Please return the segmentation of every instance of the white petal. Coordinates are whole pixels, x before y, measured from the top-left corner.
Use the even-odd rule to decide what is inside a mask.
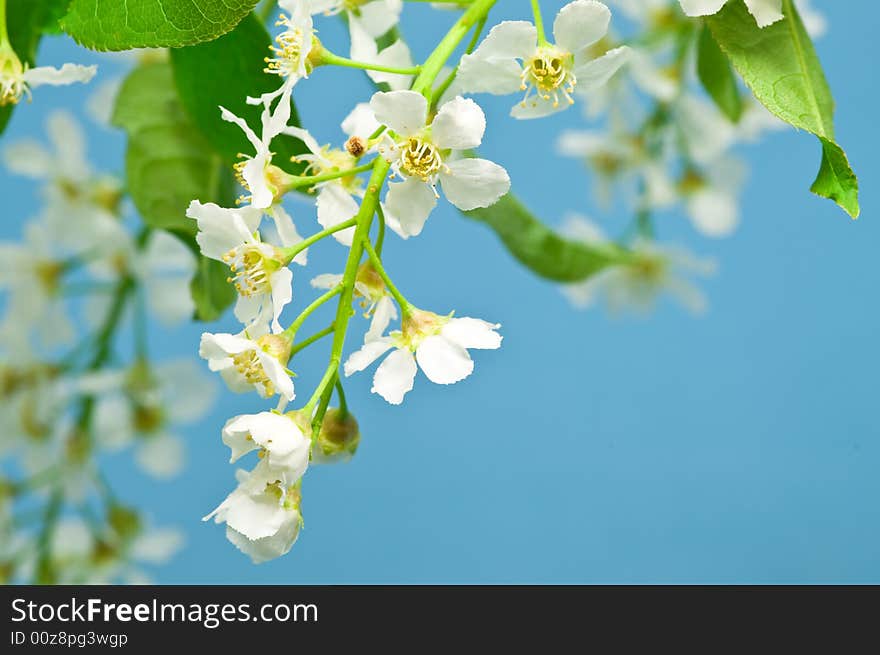
[[[728,0],[679,0],[682,9],[687,16],[701,16],[716,14]]]
[[[611,12],[605,4],[591,0],[577,0],[563,7],[558,13],[554,22],[553,31],[556,43],[568,52],[576,55],[585,48],[601,39],[607,32],[611,17]]]
[[[357,201],[339,184],[326,184],[319,190],[317,201],[317,216],[319,224],[326,229],[350,219],[356,215],[359,209]],[[356,227],[352,227],[333,233],[333,236],[340,244],[351,247]]]
[[[140,444],[135,453],[135,460],[146,472],[157,478],[168,478],[176,476],[183,470],[185,463],[185,450],[182,441],[175,436],[165,434],[158,436],[148,437]]]
[[[441,106],[431,125],[433,142],[441,149],[463,150],[480,146],[486,126],[485,116],[481,108],[473,100],[457,97]]]
[[[409,178],[401,183],[390,183],[385,202],[391,215],[397,218],[404,233],[408,236],[416,236],[421,233],[424,224],[437,202],[433,189],[427,184],[415,178]]]
[[[522,66],[514,59],[481,59],[472,54],[463,56],[454,84],[463,92],[470,93],[488,93],[496,95],[505,95],[514,93],[520,90],[522,82]]]
[[[739,214],[735,197],[726,192],[709,187],[694,193],[688,201],[688,210],[694,226],[703,234],[710,237],[719,238],[728,236],[734,232],[739,222]]]
[[[525,21],[503,21],[492,28],[489,33],[473,54],[476,58],[485,60],[516,59],[525,59],[532,55],[537,47],[537,29],[532,23]]]
[[[289,401],[292,401],[295,397],[294,385],[284,365],[275,358],[268,354],[262,351],[258,351],[258,357],[262,365],[266,376],[272,381],[276,392]]]
[[[400,0],[381,0],[374,2],[368,2],[359,8],[360,17],[351,17],[350,20],[355,20],[363,26],[364,30],[374,38],[382,36],[398,22],[402,7]]]
[[[254,564],[258,564],[275,559],[288,553],[298,538],[300,527],[299,514],[295,513],[286,520],[273,535],[257,539],[250,539],[228,526],[226,533],[227,539],[241,551],[249,556]]]
[[[198,223],[199,231],[197,238],[202,253],[207,257],[222,261],[222,256],[232,249],[248,241],[256,230],[262,217],[262,211],[253,207],[244,207],[236,209],[223,208],[213,203],[203,204],[195,199],[190,204],[186,213],[187,217],[195,219]]]
[[[221,360],[230,356],[254,349],[256,346],[253,341],[243,337],[226,333],[208,333],[206,332],[202,334],[200,343],[199,354],[202,358],[209,360]]]
[[[414,64],[411,52],[405,41],[399,39],[379,52],[376,56],[366,61],[382,66],[401,69],[412,68]],[[386,83],[393,90],[404,90],[410,87],[413,79],[413,75],[407,75],[375,71],[367,71],[368,76],[377,84]]]
[[[221,436],[223,443],[229,447],[231,452],[230,457],[230,463],[234,463],[243,456],[257,449],[258,445],[250,436],[250,420],[254,416],[248,415],[234,417],[228,420],[221,431]]]
[[[270,281],[272,288],[272,326],[273,332],[281,332],[282,329],[278,320],[284,308],[292,299],[292,272],[288,267],[283,267],[270,276]]]
[[[388,402],[396,405],[402,403],[405,394],[413,388],[417,367],[416,362],[411,352],[405,349],[397,349],[384,360],[375,373],[371,391],[380,395]]]
[[[341,127],[345,134],[349,136],[356,136],[367,137],[373,134],[380,126],[373,112],[368,103],[359,103],[354,108],[346,117],[342,122]]]
[[[172,558],[182,547],[185,539],[182,533],[176,530],[167,528],[152,530],[145,534],[139,535],[131,545],[131,554],[136,560],[153,564],[163,564]]]
[[[370,105],[378,122],[387,126],[402,136],[412,135],[426,126],[428,103],[424,96],[413,91],[399,90],[401,91],[378,92],[371,97]]]
[[[575,68],[575,74],[577,78],[576,91],[581,92],[588,92],[605,85],[609,80],[629,59],[631,52],[630,48],[623,46],[608,51],[599,58],[589,61]]]
[[[475,158],[464,158],[448,164],[448,172],[441,173],[440,178],[444,193],[449,201],[457,207],[465,211],[490,206],[510,190],[510,179],[505,169],[491,161]]]
[[[49,177],[54,169],[55,163],[51,154],[38,142],[31,140],[21,140],[9,145],[4,149],[3,156],[5,166],[13,173],[37,179]]]
[[[322,148],[315,138],[305,129],[297,126],[289,126],[285,128],[284,133],[297,139],[303,142],[307,149],[314,155],[322,155]]]
[[[374,309],[370,327],[365,336],[365,342],[370,342],[378,340],[387,328],[391,320],[397,318],[397,311],[393,300],[388,296],[383,296],[376,304]]]
[[[230,503],[225,510],[225,521],[229,527],[252,540],[268,537],[276,534],[285,521],[287,512],[281,508],[272,496],[266,495],[252,497],[246,494],[240,493],[234,498],[235,492],[225,501]],[[219,518],[222,513],[217,513]]]
[[[463,348],[490,349],[496,349],[500,347],[503,338],[494,331],[500,328],[500,324],[494,324],[478,319],[467,317],[454,318],[444,325],[440,333],[444,338],[457,344]]]
[[[338,285],[343,279],[343,275],[339,274],[321,274],[311,280],[311,286],[315,288],[324,289],[330,289]]]
[[[31,88],[43,85],[67,85],[78,82],[87,83],[93,78],[97,71],[97,66],[85,66],[66,63],[59,69],[48,67],[40,67],[29,69],[24,72],[24,80]]]
[[[256,153],[259,153],[263,148],[263,144],[261,140],[250,127],[246,121],[234,114],[224,107],[220,106],[222,120],[236,124],[244,133],[246,137],[254,148]]]
[[[384,353],[393,346],[389,339],[380,339],[373,341],[367,342],[357,351],[351,354],[344,365],[344,372],[346,377],[363,370],[369,366]]]
[[[782,11],[782,0],[744,0],[751,14],[754,16],[759,27],[766,27],[784,18]]]
[[[440,335],[435,335],[425,338],[417,349],[416,356],[420,368],[431,381],[438,384],[453,384],[467,377],[472,373],[474,366],[473,362],[465,349]]]
[[[522,102],[516,104],[511,110],[510,115],[515,118],[523,120],[540,118],[554,114],[568,109],[570,105],[566,99],[560,99],[557,103],[551,98],[545,98],[540,95],[531,95],[524,106]]]
[[[50,141],[55,149],[58,169],[67,177],[74,180],[86,180],[90,174],[89,166],[86,156],[85,136],[80,125],[69,112],[62,110],[56,110],[51,113],[47,120],[47,131]]]
[[[272,218],[282,246],[289,247],[300,243],[303,239],[299,234],[291,217],[281,205],[273,205],[270,209],[270,214]],[[307,249],[298,254],[293,261],[300,265],[307,265]]]

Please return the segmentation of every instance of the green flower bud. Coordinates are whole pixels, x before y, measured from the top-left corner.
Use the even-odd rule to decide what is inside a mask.
[[[343,413],[340,409],[331,408],[326,413],[318,436],[312,448],[312,463],[333,463],[349,461],[358,449],[360,438],[359,425],[351,413]]]

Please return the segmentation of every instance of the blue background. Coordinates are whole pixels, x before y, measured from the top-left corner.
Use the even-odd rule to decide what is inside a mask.
[[[713,242],[697,235],[680,212],[662,217],[659,236],[718,259],[721,271],[702,285],[712,299],[708,315],[697,319],[669,301],[647,318],[611,318],[601,311],[575,312],[553,284],[537,279],[509,258],[492,233],[441,203],[417,240],[389,239],[386,262],[405,294],[422,307],[503,322],[504,346],[500,351],[476,352],[476,375],[453,387],[434,387],[421,374],[402,407],[392,407],[370,392],[371,372],[349,380],[346,391],[363,431],[362,447],[350,465],[310,469],[304,484],[305,529],[291,554],[277,561],[255,567],[224,538],[222,527],[198,522],[234,485],[218,430],[231,414],[263,409],[257,398],[223,393],[213,413],[187,431],[189,467],[171,483],[156,483],[137,470],[126,454],[108,459],[111,480],[122,496],[147,509],[156,524],[177,524],[187,533],[187,546],[169,565],[153,572],[162,583],[411,583],[880,582],[880,451],[877,403],[878,327],[876,248],[880,238],[874,202],[880,163],[875,135],[878,95],[871,68],[880,6],[864,1],[817,3],[832,25],[817,46],[838,103],[837,132],[861,178],[863,216],[855,223],[834,206],[807,193],[819,162],[819,144],[806,133],[780,132],[743,151],[753,169],[742,198],[743,224],[733,238]],[[517,122],[505,118],[512,99],[481,96],[489,122],[484,154],[509,168],[516,192],[545,220],[557,224],[568,210],[584,211],[613,228],[626,219],[622,210],[606,216],[593,211],[587,196],[590,181],[576,163],[552,154],[560,130],[585,124],[577,109],[547,121]],[[321,69],[296,90],[303,121],[323,143],[341,139],[338,123],[356,101],[369,97],[370,87],[357,73]],[[16,112],[4,141],[25,135],[43,138],[43,121],[53,106],[78,110],[93,88],[44,88]],[[2,237],[15,236],[36,205],[36,187],[4,173]],[[404,26],[418,58],[454,18],[408,7]],[[39,63],[98,62],[107,78],[122,70],[117,60],[80,50],[58,36],[45,42]],[[201,325],[150,332],[155,356],[195,356]],[[123,136],[92,125],[91,159],[102,169],[120,170],[124,148]],[[345,251],[330,243],[312,250],[309,272],[296,271],[300,302],[311,296],[306,281],[315,273],[340,271]],[[324,368],[326,342],[297,362],[299,395],[307,397]],[[332,48],[344,52],[344,34],[335,20],[320,20],[321,38]],[[308,206],[292,204],[301,232],[312,233],[315,223]],[[496,17],[527,17],[527,3],[503,3]],[[228,319],[210,330],[236,328]]]

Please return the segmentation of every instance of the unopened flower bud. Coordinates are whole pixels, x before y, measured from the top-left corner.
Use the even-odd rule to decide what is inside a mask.
[[[320,464],[347,462],[356,453],[360,440],[359,426],[352,414],[348,412],[343,413],[340,409],[331,408],[326,413],[318,436],[312,450],[312,462]]]

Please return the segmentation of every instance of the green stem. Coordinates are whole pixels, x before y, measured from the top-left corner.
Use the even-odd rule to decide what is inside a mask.
[[[446,63],[460,43],[471,29],[475,25],[486,16],[497,0],[475,0],[444,37],[423,64],[421,72],[412,85],[412,90],[421,93],[430,100],[432,85]]]
[[[537,29],[538,39],[538,45],[541,46],[547,45],[547,39],[545,33],[541,9],[539,0],[531,0],[532,11],[533,11],[535,25]]]
[[[377,214],[379,219],[378,230],[378,234],[375,247],[377,254],[381,257],[386,231],[385,215],[380,203],[377,207]]]
[[[304,322],[313,312],[337,295],[342,292],[342,285],[338,285],[327,292],[307,306],[303,311],[284,332],[285,335],[293,337]]]
[[[456,66],[452,72],[447,77],[444,81],[433,93],[431,105],[435,106],[439,101],[451,85],[455,79],[460,66]],[[481,35],[488,18],[488,16],[483,16],[480,20],[473,32],[472,37],[464,53],[469,54],[473,52]]]
[[[384,268],[380,258],[373,248],[369,241],[365,240],[363,246],[369,257],[373,267],[382,279],[391,294],[397,302],[401,309],[402,314],[404,318],[411,313],[413,307],[395,286]]]
[[[353,218],[326,229],[292,246],[282,249],[286,263],[292,262],[295,257],[315,243],[339,231],[355,226],[357,222],[356,216]]]
[[[286,176],[280,186],[281,191],[285,193],[289,191],[305,187],[309,187],[324,182],[356,175],[360,173],[372,170],[373,162],[371,162],[349,169],[335,171],[314,176],[302,176],[290,175]]]
[[[7,48],[11,49],[11,45],[9,41],[7,26],[7,0],[0,0],[0,50]]]
[[[339,56],[325,49],[323,49],[318,59],[318,65],[333,65],[362,70],[369,70],[394,74],[407,75],[418,75],[422,67],[416,66],[405,68],[390,67],[368,62],[362,62]]]
[[[299,343],[291,347],[291,357],[326,336],[334,332],[334,326],[331,325]]]
[[[348,408],[347,401],[345,394],[341,381],[337,375],[335,386],[340,405],[339,409],[340,409],[341,418],[344,420],[349,414]]]

